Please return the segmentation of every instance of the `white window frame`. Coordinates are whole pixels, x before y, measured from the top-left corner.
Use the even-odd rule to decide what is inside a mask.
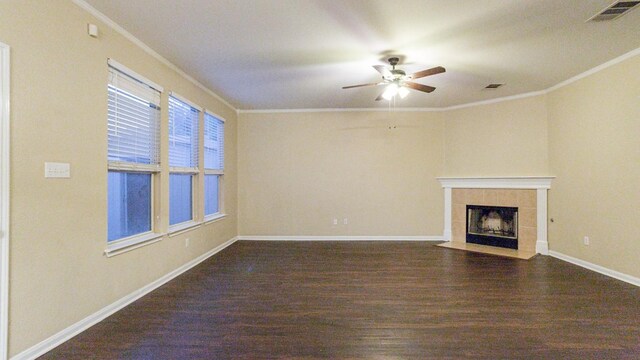
[[[151,176],[150,202],[151,206],[150,213],[151,219],[151,230],[143,233],[136,234],[131,236],[108,242],[105,250],[105,254],[110,257],[160,241],[165,234],[157,231],[159,227],[158,220],[156,213],[157,202],[160,197],[156,194],[157,188],[156,183],[161,170],[160,164],[139,164],[116,161],[108,161],[107,175],[109,171],[117,171],[129,173],[150,174]],[[112,59],[108,59],[108,66],[112,67],[117,70],[153,88],[161,93],[165,90],[155,83],[132,70]]]
[[[212,222],[216,220],[224,218],[226,215],[224,205],[225,204],[224,197],[224,164],[222,169],[207,169],[203,163],[204,172],[204,176],[209,175],[218,175],[218,212],[204,216],[204,222]],[[203,118],[203,124],[204,124],[202,133],[204,139],[204,128],[207,126],[204,123],[207,114],[221,121],[225,129],[225,139],[223,139],[223,149],[226,145],[226,119],[223,117],[205,108]],[[206,191],[204,188],[203,197],[203,204]],[[204,153],[204,140],[203,142],[203,155]],[[222,153],[226,154],[226,150]]]
[[[178,235],[188,230],[199,227],[201,224],[198,218],[199,211],[198,210],[199,205],[198,188],[200,169],[200,160],[194,168],[169,166],[169,181],[171,181],[171,174],[191,175],[192,189],[192,202],[191,206],[192,210],[192,219],[177,224],[169,225],[168,230],[170,236]],[[186,104],[199,111],[197,124],[198,124],[198,150],[200,153],[200,143],[202,127],[200,125],[204,110],[202,107],[181,96],[171,90],[169,96]],[[170,224],[170,218],[171,204],[169,204],[169,218],[166,223]],[[170,184],[169,186],[169,191],[171,191]],[[169,118],[168,125],[170,122]]]

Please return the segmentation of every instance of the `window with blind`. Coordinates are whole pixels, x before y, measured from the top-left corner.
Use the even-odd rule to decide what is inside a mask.
[[[196,178],[198,171],[198,153],[199,143],[198,138],[200,109],[174,94],[169,97],[169,164],[170,168],[169,187],[169,224],[174,225],[194,220],[194,198]]]
[[[214,215],[222,212],[221,196],[222,180],[224,173],[224,121],[212,114],[205,112],[204,119],[204,169],[205,175],[204,188],[204,203],[205,217]]]
[[[114,61],[109,59],[108,66],[109,76],[107,89],[108,93],[108,228],[107,242],[113,242],[153,231],[153,176],[160,171],[160,100],[161,88]]]

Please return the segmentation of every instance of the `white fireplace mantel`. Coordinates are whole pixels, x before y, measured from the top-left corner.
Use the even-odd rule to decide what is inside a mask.
[[[501,189],[533,189],[537,190],[537,231],[536,252],[544,255],[548,255],[547,225],[547,192],[551,185],[551,181],[556,177],[546,176],[522,176],[518,177],[441,177],[437,178],[444,189],[444,239],[451,242],[452,236],[452,188],[459,188]]]

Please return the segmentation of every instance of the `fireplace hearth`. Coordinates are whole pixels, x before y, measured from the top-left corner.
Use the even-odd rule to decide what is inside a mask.
[[[489,206],[475,205],[467,205],[467,218],[466,243],[472,243],[514,249],[518,249],[518,207],[512,207]]]

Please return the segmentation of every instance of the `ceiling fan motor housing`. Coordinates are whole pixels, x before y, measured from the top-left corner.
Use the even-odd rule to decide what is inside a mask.
[[[390,70],[391,74],[392,74],[394,79],[398,79],[403,77],[406,76],[406,72],[402,70],[396,69],[392,69],[394,70]]]
[[[383,77],[387,80],[393,81],[397,81],[401,80],[406,76],[406,72],[402,70],[398,69],[395,69],[395,67],[398,63],[400,58],[396,57],[392,57],[388,59],[389,64],[392,66],[392,69],[388,71],[393,75],[391,76]]]

